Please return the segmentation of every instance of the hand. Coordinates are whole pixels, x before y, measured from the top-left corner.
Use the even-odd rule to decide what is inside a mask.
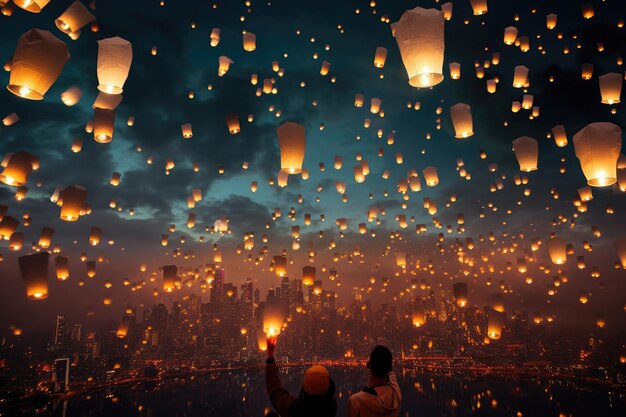
[[[267,352],[268,358],[272,358],[274,357],[274,353],[276,346],[277,340],[277,336],[268,336],[267,339]]]

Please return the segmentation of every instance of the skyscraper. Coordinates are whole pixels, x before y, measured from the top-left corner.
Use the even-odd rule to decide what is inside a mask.
[[[65,345],[65,318],[61,315],[57,315],[56,322],[54,342],[54,348],[57,350],[63,349]]]
[[[225,300],[224,284],[225,280],[225,271],[223,268],[219,268],[215,273],[215,277],[212,285],[210,297],[210,302],[217,306],[222,306]]]

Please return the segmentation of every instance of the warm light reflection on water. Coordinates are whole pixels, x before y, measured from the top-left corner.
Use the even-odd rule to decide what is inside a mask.
[[[601,416],[605,417],[626,415],[626,392],[603,386],[576,381],[545,378],[488,376],[456,371],[442,372],[413,370],[405,368],[398,374],[405,401],[400,416],[438,417],[443,416],[487,416],[520,417]],[[68,402],[45,406],[35,415],[34,404],[15,415],[68,416],[178,417],[221,416],[263,416],[265,408],[270,406],[265,390],[263,369],[259,368],[249,370],[174,379],[112,388],[73,399]],[[366,371],[362,368],[330,367],[330,372],[338,387],[339,416],[345,416],[348,397],[363,386],[366,380]],[[281,376],[284,386],[294,393],[298,391],[302,382],[303,367],[284,368]]]

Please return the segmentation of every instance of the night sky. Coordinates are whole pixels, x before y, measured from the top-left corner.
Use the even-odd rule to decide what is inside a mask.
[[[215,244],[221,250],[227,281],[238,285],[250,277],[263,293],[281,282],[269,268],[273,256],[287,250],[289,278],[301,277],[303,265],[315,266],[325,288],[338,290],[340,304],[348,305],[357,291],[379,303],[405,298],[412,278],[449,291],[455,282],[468,282],[471,304],[481,306],[502,289],[508,313],[514,308],[554,315],[556,324],[585,331],[595,327],[597,313],[605,316],[608,330],[623,331],[626,278],[614,246],[615,239],[625,237],[626,200],[617,185],[594,189],[585,214],[577,211],[572,202],[586,182],[571,137],[590,122],[612,122],[624,128],[623,104],[601,104],[598,76],[611,72],[625,74],[621,59],[626,50],[626,28],[618,28],[626,10],[621,0],[594,1],[595,17],[583,19],[580,1],[489,1],[489,13],[474,17],[469,0],[455,0],[452,19],[445,23],[444,81],[430,89],[411,88],[391,26],[410,7],[441,8],[435,1],[273,1],[269,2],[166,0],[162,7],[158,1],[92,1],[99,29],[96,34],[85,27],[76,42],[55,27],[54,21],[72,1],[53,0],[37,15],[16,7],[11,17],[0,16],[0,62],[11,58],[20,35],[32,28],[46,29],[67,44],[71,57],[43,101],[24,100],[0,88],[0,118],[17,112],[20,122],[0,129],[1,154],[24,150],[40,157],[40,169],[29,176],[27,199],[17,202],[14,187],[0,185],[0,203],[9,206],[7,214],[19,219],[29,212],[32,224],[17,229],[25,234],[24,249],[15,253],[2,241],[0,333],[18,325],[26,332],[51,331],[56,313],[66,315],[71,322],[90,320],[108,323],[120,318],[125,306],[142,307],[201,292],[199,279],[170,294],[162,292],[162,265],[196,268],[212,262]],[[97,40],[119,36],[133,43],[133,62],[116,115],[114,140],[107,144],[96,143],[84,126],[93,116],[92,104],[97,94]],[[39,301],[27,301],[16,258],[33,252],[43,226],[56,229],[53,241],[70,260],[71,279],[57,282],[51,257],[49,298]],[[268,183],[281,169],[275,128],[287,120],[305,125],[307,181],[292,174],[285,189]],[[83,185],[94,212],[72,223],[59,220],[59,208],[49,199],[57,186]],[[539,170],[521,173],[510,142],[523,135],[539,140]],[[456,140],[448,108],[459,102],[471,105],[475,136]],[[552,231],[572,245],[575,251],[562,266],[552,264],[546,245]],[[423,191],[409,193],[405,208],[396,184],[413,168],[419,173]],[[509,25],[531,40],[528,53],[503,43],[503,31]],[[511,113],[511,101],[521,101],[523,94],[532,94],[541,114],[531,120],[529,110]],[[529,88],[512,88],[513,70],[518,64],[529,67]],[[356,183],[352,171],[359,153],[371,166],[364,183]],[[71,107],[62,104],[60,94],[75,85],[84,93],[79,103]],[[570,144],[561,149],[547,135],[558,124],[564,124]],[[228,216],[231,235],[208,234],[204,228]],[[436,202],[442,229],[436,228],[423,203],[427,197]],[[499,64],[486,67],[484,79],[477,78],[474,63],[491,62],[493,52],[501,53]],[[250,53],[241,48],[243,30],[256,34],[257,49]],[[230,135],[224,118],[230,113],[238,114],[242,132]],[[427,188],[422,169],[435,166],[441,183]],[[101,257],[95,278],[87,278],[81,252],[91,261]],[[236,254],[246,232],[255,232],[255,249]],[[274,78],[277,94],[254,95],[266,78]],[[457,250],[472,237],[476,248],[463,251],[474,262],[459,263]],[[101,226],[104,235],[99,246],[88,246],[89,229]],[[227,56],[235,62],[222,78],[217,73],[219,56]],[[186,206],[192,188],[200,188],[204,199],[191,210]],[[389,49],[384,68],[373,66],[376,47]],[[407,252],[410,263],[404,271],[395,266],[395,252]],[[385,210],[378,223],[366,221],[371,204]],[[385,117],[368,112],[372,97],[381,99]],[[292,250],[292,225],[301,226],[300,250]],[[461,63],[461,79],[451,80],[448,64]],[[592,80],[581,79],[582,63],[594,64]],[[220,45],[210,47],[211,29],[221,28]],[[181,138],[182,123],[193,124],[193,138]],[[546,14],[558,14],[556,29],[546,29]],[[558,276],[569,279],[548,296],[548,288]],[[335,181],[346,182],[347,203],[335,189]],[[460,177],[456,159],[461,158],[472,180]],[[485,81],[498,77],[497,93],[488,94]],[[348,218],[349,226],[341,237],[335,219]],[[529,272],[517,272],[516,259],[526,257]],[[69,150],[75,137],[83,140],[82,151],[76,154]],[[113,171],[123,174],[118,188],[108,184]],[[410,225],[402,230],[394,217],[405,213]],[[136,291],[122,284],[126,276],[132,283],[147,281]],[[198,216],[194,229],[185,226],[189,211]],[[527,176],[528,185],[515,186],[513,175]],[[319,75],[323,60],[331,63],[328,76]],[[353,106],[357,92],[365,96],[363,108]],[[464,213],[464,232],[458,233],[457,214]],[[165,159],[172,158],[176,167],[165,175]],[[497,178],[503,179],[503,190],[489,191]],[[334,156],[343,157],[343,169],[333,169]],[[585,256],[586,269],[576,268],[576,256]],[[337,281],[327,279],[330,268],[340,273]],[[272,61],[278,61],[284,76],[272,71]],[[578,302],[582,290],[590,295],[588,304]],[[415,234],[416,224],[426,224],[428,232]],[[358,223],[367,223],[367,235],[358,234]],[[0,82],[7,86],[10,73],[2,71]],[[280,208],[283,217],[272,221],[273,209]],[[531,252],[532,240],[543,242],[538,251]],[[169,233],[169,245],[161,246],[161,235]],[[311,225],[303,225],[304,213],[311,213]],[[259,85],[251,85],[250,74],[258,74]],[[600,270],[600,278],[590,277],[594,265]],[[258,192],[250,191],[251,181],[258,181]],[[592,225],[601,230],[601,237],[592,235]],[[403,164],[396,164],[396,153],[403,155]],[[584,241],[592,244],[593,252],[584,249]],[[135,117],[135,125],[127,126],[129,116]],[[295,222],[287,216],[295,208]],[[309,248],[316,252],[310,263]],[[487,170],[497,162],[497,172]],[[178,247],[182,256],[171,256]]]

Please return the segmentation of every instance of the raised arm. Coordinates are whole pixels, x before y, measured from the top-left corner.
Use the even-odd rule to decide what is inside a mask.
[[[268,353],[268,357],[266,361],[266,389],[271,402],[273,406],[280,415],[282,417],[289,417],[289,408],[297,399],[288,393],[289,392],[283,388],[280,381],[278,368],[275,362],[274,353],[276,342],[276,338],[267,338]]]
[[[396,376],[394,372],[390,371],[388,375],[389,384],[396,395],[399,401],[401,407],[402,401],[402,396],[400,388],[398,384]]]

